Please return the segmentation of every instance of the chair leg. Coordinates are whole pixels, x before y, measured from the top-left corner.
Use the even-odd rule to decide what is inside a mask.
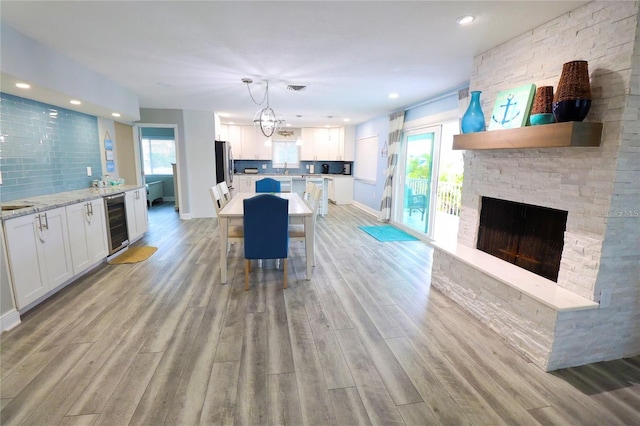
[[[250,265],[250,261],[249,259],[245,259],[245,291],[248,291],[249,287],[249,279]]]
[[[287,275],[288,265],[288,259],[284,258],[286,259],[283,259],[284,278],[284,289],[287,289],[287,281],[288,273]]]

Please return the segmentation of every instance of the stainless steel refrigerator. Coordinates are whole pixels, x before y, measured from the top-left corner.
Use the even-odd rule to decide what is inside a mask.
[[[216,183],[226,181],[228,187],[233,188],[234,163],[231,145],[229,142],[221,141],[215,141],[216,174]]]

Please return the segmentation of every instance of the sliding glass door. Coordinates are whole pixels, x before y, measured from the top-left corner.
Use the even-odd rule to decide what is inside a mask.
[[[441,126],[433,126],[426,128],[416,129],[404,133],[401,151],[397,184],[396,188],[397,200],[395,211],[395,222],[433,238],[433,227],[435,212],[435,203],[432,199],[436,193],[437,183],[437,161],[440,142]]]

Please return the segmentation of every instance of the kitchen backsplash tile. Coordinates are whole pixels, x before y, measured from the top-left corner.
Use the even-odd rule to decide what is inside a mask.
[[[0,92],[0,170],[2,174],[2,184],[0,188],[0,201],[5,201],[72,190],[88,188],[92,179],[101,176],[102,170],[97,118],[89,115],[15,96]],[[93,177],[88,177],[86,173],[87,166],[91,166]]]

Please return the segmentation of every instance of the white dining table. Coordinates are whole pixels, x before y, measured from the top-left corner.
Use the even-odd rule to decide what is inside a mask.
[[[238,218],[242,218],[244,214],[243,200],[260,194],[245,192],[240,192],[235,194],[229,201],[220,211],[218,215],[221,240],[220,251],[221,282],[226,284],[227,280],[228,242],[228,226],[231,219]],[[288,209],[289,217],[302,217],[304,222],[305,232],[305,244],[306,272],[307,280],[311,279],[314,255],[314,245],[313,212],[297,193],[276,193],[275,195],[289,200]]]

